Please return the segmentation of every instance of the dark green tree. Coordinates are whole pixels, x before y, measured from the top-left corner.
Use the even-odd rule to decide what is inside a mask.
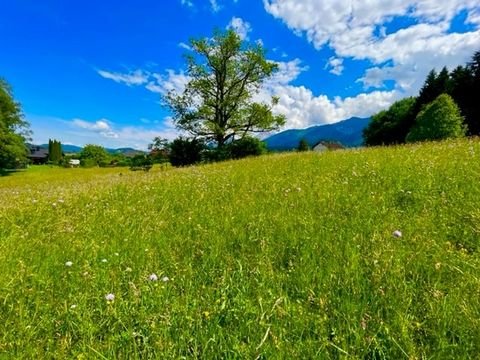
[[[259,156],[267,152],[265,143],[257,138],[248,136],[243,138],[235,141],[231,143],[228,147],[231,158],[235,159],[239,159],[251,156]]]
[[[25,142],[30,138],[29,124],[24,119],[20,104],[14,100],[12,89],[6,81],[0,78],[0,169],[13,168],[20,166],[27,163],[27,158],[28,150]]]
[[[442,94],[429,104],[418,114],[414,125],[406,138],[406,142],[413,142],[431,140],[440,140],[448,138],[456,138],[465,136],[466,130],[460,110],[451,97],[446,94]]]
[[[55,164],[59,164],[60,163],[63,156],[62,153],[61,142],[56,140],[53,140],[49,139],[48,150],[49,148],[49,161]]]
[[[214,142],[219,148],[233,139],[242,138],[248,134],[275,130],[285,123],[285,117],[281,115],[273,115],[272,106],[279,101],[274,96],[270,104],[253,101],[253,96],[258,92],[260,87],[278,68],[277,64],[266,60],[265,51],[260,44],[245,44],[232,29],[225,32],[215,31],[213,37],[191,41],[193,54],[186,56],[187,62],[187,73],[190,79],[185,89],[181,95],[172,90],[165,96],[164,101],[173,113],[173,119],[177,127],[196,138],[202,139],[210,143]]]
[[[198,163],[202,160],[202,154],[206,148],[204,142],[199,139],[191,139],[180,137],[173,141],[170,145],[169,158],[170,163],[174,166],[185,166],[192,165]]]
[[[374,115],[370,123],[363,131],[364,143],[369,146],[380,145],[400,144],[405,142],[405,138],[409,131],[412,125],[411,120],[414,116],[413,112],[415,107],[416,99],[412,97],[409,97],[396,102],[387,110],[382,111]]]
[[[310,150],[310,147],[308,143],[305,139],[301,139],[298,146],[297,150],[301,152]]]

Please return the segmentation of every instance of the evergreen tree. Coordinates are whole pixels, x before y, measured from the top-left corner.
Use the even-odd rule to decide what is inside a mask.
[[[310,150],[310,147],[308,143],[305,139],[301,139],[298,146],[297,150],[301,152]]]

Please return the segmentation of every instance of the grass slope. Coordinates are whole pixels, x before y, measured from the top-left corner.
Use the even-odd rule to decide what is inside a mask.
[[[408,358],[475,358],[480,352],[480,258],[479,254],[480,144],[476,139],[405,147],[342,151],[329,153],[284,154],[184,169],[133,173],[120,170],[50,169],[0,178],[0,357],[19,358],[336,358],[395,359]],[[399,239],[391,235],[396,229],[404,234]],[[104,297],[111,292],[116,297],[112,303]],[[157,274],[159,281],[149,281],[151,273]]]

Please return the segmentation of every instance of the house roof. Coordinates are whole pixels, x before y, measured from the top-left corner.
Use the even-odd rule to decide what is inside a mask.
[[[30,148],[30,152],[28,155],[29,158],[33,158],[42,159],[47,158],[49,153],[48,154],[48,149],[43,148],[38,146],[31,146]]]
[[[319,145],[321,145],[325,147],[330,150],[335,150],[344,149],[345,147],[341,144],[337,142],[321,141],[317,143],[312,147],[313,149]]]

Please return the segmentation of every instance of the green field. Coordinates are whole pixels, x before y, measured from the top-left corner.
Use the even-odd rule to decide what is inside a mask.
[[[241,358],[252,359],[293,358],[428,359],[477,358],[480,351],[480,141],[474,139],[421,145],[323,153],[282,154],[182,169],[154,169],[148,173],[116,169],[67,169],[39,167],[0,178],[0,358],[24,359],[45,358],[113,359],[150,358]],[[109,302],[105,295],[113,294],[116,298]],[[159,281],[148,279],[154,273]],[[392,236],[397,229],[403,236]]]

